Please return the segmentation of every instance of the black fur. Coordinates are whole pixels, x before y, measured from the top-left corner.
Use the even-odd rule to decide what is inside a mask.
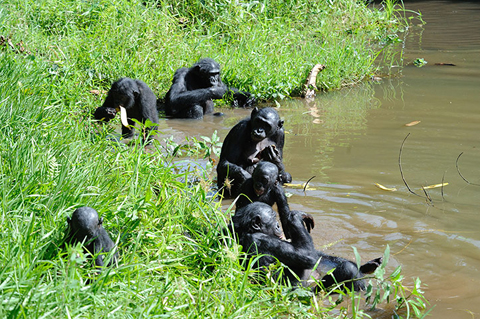
[[[209,114],[213,112],[214,108],[213,99],[221,99],[225,96],[231,98],[234,106],[245,107],[251,106],[255,101],[250,93],[239,91],[234,88],[229,88],[220,80],[220,65],[214,60],[210,58],[204,58],[195,63],[191,68],[181,68],[176,71],[172,81],[172,85],[165,97],[165,112],[167,116],[179,118],[186,118],[197,119],[202,118],[204,114]]]
[[[148,85],[142,81],[124,77],[113,83],[102,106],[96,109],[93,117],[98,120],[108,121],[114,118],[119,111],[119,107],[122,106],[126,109],[128,118],[128,123],[130,127],[127,127],[122,124],[122,136],[127,139],[134,136],[134,122],[130,119],[135,119],[143,124],[148,118],[152,123],[159,124],[157,105],[157,100],[155,95]],[[156,130],[158,126],[153,126],[146,129],[143,137],[147,136],[150,130]]]
[[[224,140],[218,165],[217,166],[217,184],[219,188],[225,186],[225,179],[228,178],[231,186],[223,195],[230,196],[238,196],[241,184],[250,178],[257,163],[262,159],[274,163],[277,167],[279,171],[279,179],[281,183],[291,182],[291,175],[286,172],[282,162],[284,142],[284,135],[283,122],[274,108],[264,108],[262,109],[254,108],[251,113],[251,117],[241,121],[232,128]]]
[[[280,239],[275,231],[279,227],[275,217],[275,213],[269,205],[259,202],[254,202],[238,210],[232,218],[234,229],[242,246],[243,251],[247,253],[249,259],[261,255],[255,266],[259,268],[266,268],[277,260],[288,267],[281,276],[281,280],[288,281],[295,285],[300,283],[306,286],[310,286],[309,280],[312,277],[322,282],[323,287],[327,288],[344,281],[350,281],[342,284],[351,289],[357,291],[365,289],[365,283],[361,278],[367,273],[372,273],[381,263],[383,258],[378,258],[368,262],[358,269],[355,263],[340,257],[331,256],[315,249],[312,238],[304,226],[304,213],[292,210],[286,219],[292,237],[290,242]],[[331,275],[325,274],[335,268]],[[314,271],[312,270],[319,262]]]
[[[239,192],[240,195],[236,203],[236,209],[242,208],[252,202],[262,202],[272,206],[276,203],[277,205],[284,232],[287,239],[291,239],[290,231],[287,227],[288,224],[285,219],[289,215],[290,210],[284,190],[278,181],[279,174],[277,166],[270,162],[262,161],[258,163],[253,172],[252,177],[248,178],[241,186]],[[305,216],[304,221],[309,232],[314,228],[314,220],[312,216],[306,213]]]
[[[90,207],[81,207],[75,210],[71,218],[67,216],[68,227],[66,239],[66,243],[72,244],[81,243],[85,244],[85,248],[91,255],[95,256],[95,265],[99,267],[104,266],[104,254],[109,252],[114,249],[115,245],[102,225],[103,219],[99,217],[97,211]],[[115,252],[108,266],[116,263],[119,254]]]

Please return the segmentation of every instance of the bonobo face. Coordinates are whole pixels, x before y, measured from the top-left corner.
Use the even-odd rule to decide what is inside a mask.
[[[209,83],[210,81],[211,86],[218,86],[220,82],[220,73],[218,69],[218,71],[214,70],[208,73]]]
[[[256,195],[259,196],[263,195],[266,191],[276,183],[278,176],[278,169],[276,165],[270,162],[265,162],[261,161],[257,166],[253,172],[252,176],[253,180],[253,184],[254,190]]]
[[[276,219],[276,215],[274,211],[270,208],[270,210],[266,209],[259,212],[261,217],[262,222],[261,231],[263,233],[271,236],[275,236],[281,238],[282,234],[278,221]]]
[[[100,120],[107,122],[115,117],[117,111],[115,108],[109,107],[100,107],[95,110],[94,117],[95,119]]]
[[[120,106],[124,107],[125,106],[128,104],[129,99],[133,100],[134,99],[133,95],[130,97],[127,95],[120,92],[117,92],[113,91],[111,95],[112,101],[113,101],[113,105],[115,109],[118,112],[120,110]]]
[[[266,108],[259,110],[255,107],[251,115],[251,137],[254,142],[259,142],[266,138],[271,136],[277,132],[277,130],[283,126],[283,121],[281,121],[277,113],[274,109],[270,108]]]
[[[201,77],[205,87],[217,86],[221,85],[220,74],[220,66],[215,60],[208,58],[204,58],[195,63],[193,67],[196,71],[197,75]]]

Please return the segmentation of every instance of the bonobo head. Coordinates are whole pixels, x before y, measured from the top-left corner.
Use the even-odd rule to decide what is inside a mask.
[[[99,220],[98,214],[96,210],[90,207],[81,207],[75,210],[71,218],[67,217],[67,221],[70,229],[70,233],[79,241],[87,241],[94,238],[98,236],[98,232],[101,227],[103,220],[101,217]]]
[[[135,103],[136,98],[139,96],[140,92],[137,84],[134,79],[128,78],[122,78],[112,84],[111,88],[108,93],[106,101],[110,101],[110,104],[108,106],[115,108],[118,113],[120,107],[128,108],[132,107]]]
[[[264,161],[260,161],[257,165],[254,170],[252,175],[253,181],[253,187],[255,192],[258,197],[265,193],[265,191],[272,187],[277,181],[279,172],[277,166],[270,162]]]
[[[262,140],[275,134],[278,130],[282,128],[284,121],[279,119],[280,118],[276,110],[270,107],[261,109],[253,108],[251,115],[251,137],[253,141],[258,142],[262,141]]]
[[[232,219],[236,233],[240,234],[247,233],[262,233],[280,238],[282,234],[280,227],[276,219],[276,214],[271,207],[271,206],[262,202],[253,202],[237,210]]]
[[[117,111],[115,108],[111,107],[106,107],[102,106],[97,108],[94,113],[94,117],[96,120],[100,120],[106,122],[110,121],[112,119],[116,116],[117,112]]]
[[[192,68],[199,77],[202,78],[205,87],[218,86],[221,84],[220,75],[220,65],[214,60],[210,58],[204,58],[195,63]]]

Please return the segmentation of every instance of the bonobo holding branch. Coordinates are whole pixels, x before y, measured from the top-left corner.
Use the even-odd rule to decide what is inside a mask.
[[[283,230],[287,239],[291,239],[290,230],[288,227],[287,218],[290,213],[290,210],[284,190],[279,183],[278,180],[279,175],[277,166],[270,162],[262,161],[258,163],[253,172],[252,177],[248,178],[241,186],[239,192],[240,196],[236,203],[236,210],[247,205],[252,202],[262,202],[272,206],[276,203],[282,224]],[[314,220],[312,216],[306,213],[304,217],[309,218],[310,222],[306,224],[308,232],[314,227]]]
[[[177,70],[172,81],[172,85],[165,97],[165,112],[167,116],[179,118],[186,118],[197,119],[202,118],[204,114],[212,113],[214,109],[213,99],[221,99],[225,96],[231,98],[234,106],[243,107],[247,107],[252,106],[255,100],[250,93],[240,91],[234,88],[229,88],[220,80],[220,65],[214,60],[210,58],[204,58],[195,63],[191,68],[184,67]]]
[[[275,109],[268,107],[263,109],[253,108],[250,118],[242,120],[232,128],[224,140],[218,165],[217,166],[217,185],[220,188],[226,185],[228,191],[223,193],[229,196],[237,196],[239,188],[244,181],[251,177],[252,172],[259,161],[263,160],[271,162],[277,166],[279,173],[279,180],[282,184],[291,182],[291,175],[285,171],[282,161],[284,141],[284,135],[283,123]]]
[[[156,105],[157,101],[156,96],[146,83],[140,80],[136,80],[129,78],[122,78],[113,83],[102,106],[97,108],[94,114],[94,118],[98,120],[102,120],[106,122],[114,118],[117,113],[120,112],[122,127],[122,136],[125,138],[133,137],[134,131],[132,118],[144,124],[147,119],[157,125],[159,121],[157,108]],[[156,130],[158,126],[150,126],[145,129],[143,137],[146,138],[150,130]]]
[[[322,282],[324,288],[331,287],[340,282],[349,281],[343,284],[350,289],[357,291],[365,289],[365,283],[361,278],[366,274],[372,273],[382,263],[382,258],[375,259],[364,264],[358,269],[355,263],[343,258],[331,256],[315,249],[312,238],[304,227],[304,213],[292,210],[286,221],[292,237],[290,242],[279,239],[279,228],[275,213],[269,205],[259,202],[255,202],[237,210],[232,219],[240,244],[250,259],[258,255],[264,255],[259,258],[255,266],[259,268],[267,267],[278,260],[289,268],[283,274],[282,280],[288,280],[293,284],[298,284],[298,277],[304,286],[310,286],[309,281],[311,277]],[[331,275],[325,274],[335,268]]]
[[[114,249],[115,245],[102,225],[103,221],[103,218],[99,218],[97,211],[90,207],[81,207],[75,210],[71,218],[67,216],[68,227],[66,239],[66,243],[72,244],[81,243],[85,244],[85,248],[91,255],[95,256],[95,265],[99,267],[104,266],[104,255]],[[109,266],[115,263],[118,257],[118,253],[115,252],[110,261]]]

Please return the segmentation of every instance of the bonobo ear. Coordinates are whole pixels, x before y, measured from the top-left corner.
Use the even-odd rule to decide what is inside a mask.
[[[252,220],[251,224],[251,228],[256,231],[259,232],[261,232],[262,227],[261,229],[262,222],[261,218],[258,216],[257,216]]]
[[[99,218],[99,220],[98,225],[102,225],[103,223],[103,217]]]
[[[71,224],[72,221],[70,217],[67,216],[67,223],[70,224]]]
[[[252,117],[258,113],[259,111],[258,107],[256,107],[252,110],[251,114],[251,118]]]
[[[278,128],[282,128],[284,123],[284,121],[283,120],[279,120],[278,124]]]
[[[136,82],[134,81],[133,80],[132,87],[132,92],[135,98],[137,98],[139,95],[140,94],[138,86]]]

